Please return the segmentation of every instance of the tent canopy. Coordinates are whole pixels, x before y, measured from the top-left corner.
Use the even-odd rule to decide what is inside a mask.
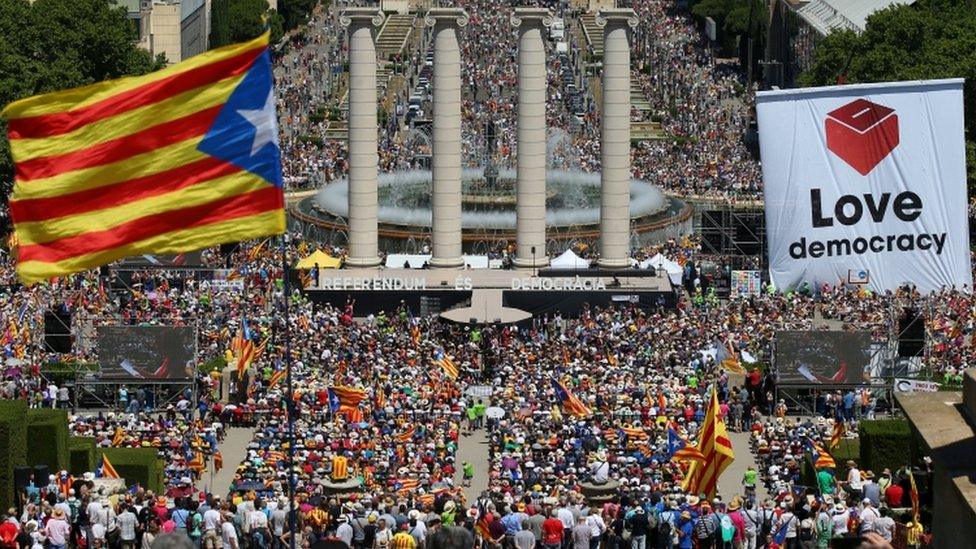
[[[668,275],[672,283],[677,284],[681,283],[683,268],[677,263],[667,258],[659,253],[653,257],[645,260],[640,263],[640,268],[645,269],[652,265],[656,270],[664,270]]]
[[[589,268],[589,261],[580,257],[574,253],[571,249],[567,249],[565,252],[550,262],[550,267],[553,269],[584,269]]]
[[[314,268],[317,264],[319,268],[339,268],[342,262],[337,258],[333,257],[319,249],[310,255],[302,259],[296,264],[296,269],[307,270]]]

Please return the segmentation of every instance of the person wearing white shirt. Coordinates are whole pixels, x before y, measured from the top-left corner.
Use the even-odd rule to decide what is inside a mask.
[[[861,524],[859,533],[862,535],[868,532],[878,532],[875,522],[881,517],[878,511],[874,508],[870,499],[866,498],[862,502],[863,506],[862,510],[858,517]]]
[[[352,547],[354,531],[352,527],[348,522],[348,517],[344,515],[338,518],[339,525],[336,530],[336,536],[349,547]]]
[[[832,518],[834,523],[833,534],[834,537],[843,537],[849,532],[848,527],[848,523],[850,518],[850,514],[843,502],[839,502],[835,504]]]
[[[585,523],[590,529],[590,548],[599,548],[601,537],[606,530],[606,526],[605,522],[598,512],[589,512],[585,518]]]
[[[220,547],[221,542],[220,538],[222,534],[221,517],[221,512],[214,508],[210,508],[203,514],[203,526],[204,530],[203,543],[203,547],[210,549],[216,549]]]
[[[223,549],[239,549],[237,534],[233,523],[232,516],[228,513],[221,527],[222,545]]]
[[[848,470],[847,482],[849,490],[855,498],[855,501],[861,497],[863,486],[863,481],[860,470],[857,467],[854,461],[848,461],[849,471]]]

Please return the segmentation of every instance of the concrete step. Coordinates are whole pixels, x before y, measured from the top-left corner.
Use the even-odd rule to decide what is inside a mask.
[[[604,36],[603,29],[597,25],[595,13],[586,13],[581,16],[580,20],[584,35],[590,48],[596,56],[602,57],[604,48]]]
[[[412,15],[394,14],[388,17],[383,26],[376,39],[376,46],[378,54],[382,59],[398,53],[402,53],[413,30],[416,20],[416,16]]]
[[[651,111],[651,105],[636,79],[631,75],[631,90],[630,94],[631,98],[631,103],[634,108],[640,111]]]

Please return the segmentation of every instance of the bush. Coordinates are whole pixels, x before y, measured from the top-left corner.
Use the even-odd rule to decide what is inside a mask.
[[[903,419],[862,421],[859,426],[860,448],[860,459],[859,464],[862,470],[870,470],[879,474],[885,467],[895,470],[905,465],[911,465],[917,463],[920,457],[920,450],[907,420]]]
[[[70,437],[68,445],[69,455],[69,465],[68,469],[71,475],[78,477],[85,473],[94,471],[96,466],[95,459],[95,448],[96,446],[94,437]]]
[[[68,419],[66,410],[52,409],[31,409],[26,413],[27,433],[27,440],[31,441],[27,448],[27,464],[31,466],[42,465],[47,465],[52,472],[67,469],[69,462],[68,439]]]
[[[215,371],[220,373],[227,366],[227,362],[223,356],[218,355],[202,363],[198,368],[198,372],[203,373],[210,374]]]
[[[102,455],[106,455],[115,469],[128,485],[137,484],[148,490],[152,490],[158,494],[162,493],[163,483],[162,479],[163,467],[155,448],[98,448],[95,453],[96,464],[100,464]]]
[[[2,400],[0,404],[0,508],[8,508],[13,506],[15,502],[14,478],[13,473],[15,467],[25,465],[27,461],[27,423],[25,419],[27,412],[27,406],[26,401],[18,400]]]

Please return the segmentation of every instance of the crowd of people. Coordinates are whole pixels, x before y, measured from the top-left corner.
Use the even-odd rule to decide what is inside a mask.
[[[235,468],[233,496],[265,503],[268,515],[288,492],[288,457],[294,455],[300,519],[314,537],[331,533],[346,512],[369,523],[370,515],[401,510],[438,516],[443,525],[464,524],[470,513],[496,513],[499,520],[519,512],[520,502],[544,517],[562,504],[580,513],[587,503],[579,492],[580,483],[594,478],[593,461],[606,462],[605,478],[620,483],[623,509],[659,515],[674,506],[676,532],[685,527],[681,515],[687,510],[693,523],[704,514],[701,496],[680,490],[685,467],[667,457],[668,428],[693,441],[701,425],[710,388],[716,388],[730,430],[752,432],[761,467],[760,482],[768,483],[774,506],[801,500],[793,489],[799,485],[794,425],[769,423],[785,416],[772,402],[771,377],[735,382],[715,361],[715,342],[726,342],[761,362],[768,360],[774,332],[784,329],[816,329],[814,310],[842,312],[837,292],[814,295],[768,293],[700,308],[684,300],[677,309],[591,308],[578,318],[544,317],[527,329],[512,328],[467,330],[422,317],[402,305],[356,322],[355,302],[342,307],[314,306],[298,294],[292,295],[289,320],[292,337],[292,372],[296,389],[292,402],[297,440],[289,440],[282,372],[284,342],[270,342],[250,367],[252,381],[237,388],[243,395],[238,406],[224,406],[205,390],[195,410],[188,395],[179,395],[169,409],[145,412],[147,397],[136,388],[119,398],[120,412],[71,415],[71,433],[96,437],[98,445],[156,447],[167,464],[165,496],[196,496],[200,471],[188,465],[197,450],[215,451],[226,424],[254,425],[254,436],[245,456],[227,456],[227,466]],[[105,295],[78,293],[78,314],[114,315],[128,323],[166,323],[200,312],[205,320],[199,331],[201,356],[224,355],[241,323],[247,322],[255,344],[270,337],[281,314],[282,291],[275,247],[252,242],[229,258],[242,274],[245,289],[213,291],[207,283],[157,271],[136,276],[138,286],[102,281]],[[502,409],[502,419],[487,419],[490,463],[488,487],[483,501],[466,501],[461,484],[467,464],[457,462],[459,438],[478,406]],[[821,415],[853,422],[868,415],[872,394],[843,396],[825,403]],[[562,409],[551,380],[556,377],[595,413],[578,419]],[[707,513],[757,510],[764,503],[745,494],[723,493],[721,502]],[[23,394],[48,393],[44,378],[10,373],[7,388]],[[23,314],[25,327],[50,295],[44,285],[19,290],[30,312]],[[351,506],[330,497],[331,485],[349,481],[362,482],[364,489]],[[695,261],[694,243],[683,242],[640,251]],[[596,509],[609,532],[622,525],[617,508]],[[455,362],[461,375],[456,382],[434,363],[445,355]],[[825,445],[830,422],[809,429],[808,438]],[[99,284],[87,274],[61,281],[68,287]],[[336,406],[329,391],[337,388],[352,388]],[[483,384],[495,389],[476,398],[468,389]],[[290,251],[295,257],[309,250],[301,242]],[[204,261],[227,264],[215,254],[205,254]],[[320,508],[332,519],[313,522]],[[864,328],[846,315],[846,328]],[[850,422],[844,436],[853,436],[857,428]],[[202,373],[206,388],[214,378]]]
[[[84,272],[27,288],[16,283],[11,257],[2,257],[0,302],[6,363],[0,397],[27,399],[32,407],[70,407],[70,434],[95,438],[98,447],[154,447],[165,464],[162,494],[141,487],[97,488],[92,470],[70,483],[37,479],[0,527],[4,547],[148,547],[171,532],[189,538],[196,548],[265,549],[335,540],[355,549],[530,548],[828,547],[830,539],[872,534],[891,541],[897,518],[918,542],[921,526],[909,515],[908,471],[861,472],[854,463],[820,469],[811,485],[802,462],[838,437],[854,439],[858,420],[875,416],[880,393],[867,389],[823,397],[813,418],[790,419],[795,411],[774,398],[775,372],[769,367],[774,334],[783,330],[820,330],[830,321],[883,342],[891,337],[901,310],[920,310],[933,342],[922,363],[953,381],[973,357],[976,302],[961,288],[921,296],[909,289],[881,294],[837,284],[812,291],[771,292],[725,300],[693,298],[702,285],[696,267],[705,257],[693,238],[634,251],[638,260],[660,253],[683,266],[688,294],[675,308],[589,307],[576,318],[547,314],[525,327],[462,328],[392,302],[386,312],[362,317],[351,300],[343,306],[314,304],[298,290],[286,296],[279,244],[271,239],[203,253],[200,270],[121,270]],[[754,201],[761,191],[758,168],[743,144],[751,95],[736,67],[715,59],[687,14],[674,11],[669,0],[636,1],[642,40],[634,42],[634,78],[653,106],[634,118],[655,120],[672,139],[641,143],[633,150],[633,174],[679,194]],[[316,187],[345,174],[345,143],[324,138],[342,89],[341,69],[345,46],[336,8],[317,10],[303,32],[289,36],[275,56],[283,165],[289,188]],[[215,360],[217,369],[190,370],[195,389],[159,396],[134,383],[111,394],[112,412],[78,411],[79,391],[42,374],[40,364],[98,362],[93,330],[103,325],[196,327],[197,367]],[[474,166],[485,159],[483,128],[489,120],[499,128],[498,161],[514,164],[517,52],[510,7],[483,0],[457,0],[472,18],[461,30],[465,163]],[[579,18],[556,2],[539,2],[567,19],[569,54],[549,54],[548,125],[568,135],[559,154],[570,168],[599,170],[599,109],[582,76],[583,113],[567,109],[564,64],[578,71],[588,47],[575,31]],[[750,432],[750,447],[735,447],[736,459],[757,459],[736,490],[701,495],[682,486],[689,464],[673,459],[672,439],[697,440],[714,390],[730,432]],[[394,123],[381,126],[381,169],[411,168],[414,151],[399,120],[409,90],[400,90],[393,102]],[[72,353],[57,353],[43,343],[44,314],[54,307],[70,313],[78,329]],[[459,461],[463,434],[484,429],[489,453],[484,464]],[[221,455],[228,425],[254,430],[243,455]],[[235,471],[228,494],[206,489],[202,471],[223,466]],[[293,234],[284,246],[289,264],[313,251],[314,245]],[[241,377],[235,371],[242,337],[257,349]],[[570,392],[592,413],[575,414],[563,407],[562,389]],[[587,498],[583,485],[616,486],[607,500]],[[721,350],[740,358],[745,375],[734,373],[717,358]],[[407,65],[424,66],[426,50],[406,51]],[[469,486],[476,469],[487,471],[484,486]]]
[[[632,150],[632,176],[647,180],[674,194],[735,201],[757,201],[762,191],[758,164],[745,147],[744,138],[750,117],[753,89],[747,86],[737,64],[717,60],[688,13],[674,10],[672,0],[654,0],[633,4],[640,22],[632,44],[633,78],[651,105],[650,111],[633,110],[634,121],[656,121],[667,139],[642,141]],[[276,62],[285,176],[293,187],[318,187],[346,176],[346,141],[327,135],[329,126],[340,127],[346,89],[338,72],[348,52],[336,9],[318,11],[303,32],[290,36]],[[510,21],[514,9],[509,4],[477,0],[457,0],[441,4],[464,8],[470,17],[467,25],[460,28],[463,160],[466,167],[482,167],[490,157],[503,167],[516,166],[517,69],[517,33]],[[550,161],[552,167],[600,171],[600,111],[592,90],[598,80],[588,68],[593,51],[581,28],[580,11],[560,1],[542,0],[531,3],[548,9],[565,24],[564,53],[557,53],[555,40],[546,39],[547,79],[547,125],[549,129]],[[379,61],[403,68],[397,89],[392,89],[379,130],[379,165],[382,172],[417,168],[429,153],[429,141],[415,136],[414,120],[407,117],[410,98],[419,94],[424,120],[432,113],[430,79],[423,85],[422,74],[433,52],[430,31],[417,22],[404,50]],[[486,135],[489,121],[496,127],[495,150],[489,150]],[[388,82],[383,81],[380,92],[386,95]],[[566,99],[578,95],[575,105]],[[567,68],[572,79],[562,78]]]

